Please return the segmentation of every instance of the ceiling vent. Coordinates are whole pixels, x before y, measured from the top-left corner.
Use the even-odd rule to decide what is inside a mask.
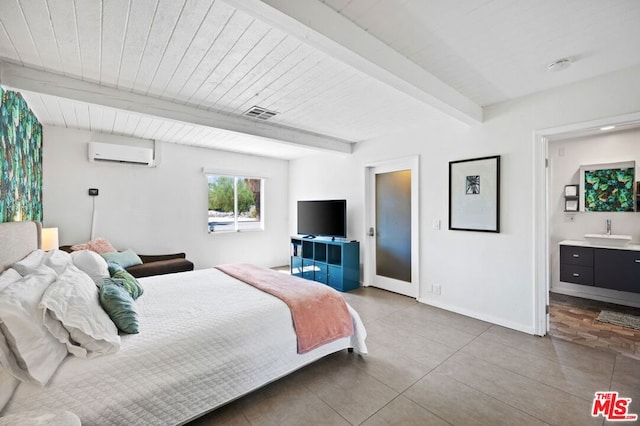
[[[259,106],[254,106],[247,111],[243,115],[250,117],[255,118],[262,120],[267,120],[277,115],[277,112],[271,111]]]

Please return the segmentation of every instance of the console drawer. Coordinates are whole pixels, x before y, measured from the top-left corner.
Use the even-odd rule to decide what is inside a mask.
[[[561,264],[560,267],[560,281],[584,285],[594,285],[593,268],[584,266],[575,265]]]
[[[593,267],[594,249],[591,247],[584,247],[565,245],[560,245],[560,264],[577,265]]]

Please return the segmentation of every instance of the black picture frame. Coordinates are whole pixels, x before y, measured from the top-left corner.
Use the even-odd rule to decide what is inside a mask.
[[[449,230],[456,230],[500,233],[500,155],[490,156],[449,162]]]

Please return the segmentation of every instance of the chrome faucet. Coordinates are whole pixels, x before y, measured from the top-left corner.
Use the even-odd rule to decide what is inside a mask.
[[[611,219],[607,219],[606,222],[606,231],[607,235],[611,235]]]

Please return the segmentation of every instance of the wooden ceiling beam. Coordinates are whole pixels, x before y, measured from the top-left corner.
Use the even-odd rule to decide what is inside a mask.
[[[323,3],[317,0],[223,0],[228,4],[265,22],[297,38],[303,42],[348,65],[408,95],[468,124],[477,124],[483,121],[483,108],[436,77]]]
[[[274,140],[314,149],[340,153],[351,153],[353,142],[279,125],[263,123],[254,119],[228,115],[223,113],[175,103],[161,99],[56,74],[7,62],[0,61],[0,84],[11,88],[55,96],[62,98],[134,112],[177,122],[195,124]]]

